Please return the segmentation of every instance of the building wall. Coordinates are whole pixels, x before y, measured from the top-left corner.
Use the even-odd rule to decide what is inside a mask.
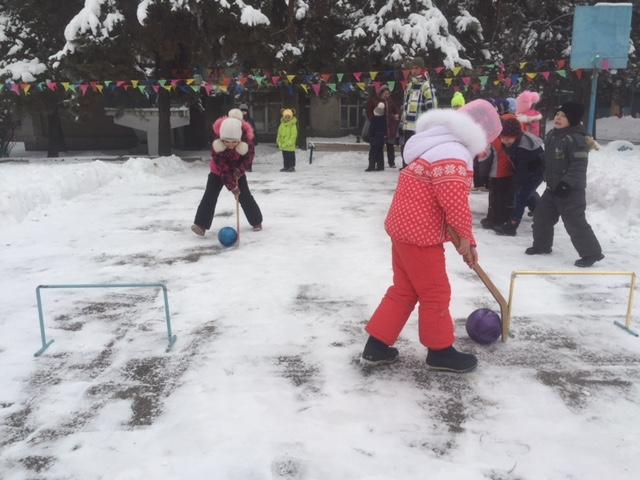
[[[327,98],[313,97],[310,100],[310,135],[314,136],[337,137],[341,136],[345,134],[340,128],[340,99],[336,96],[332,96]]]

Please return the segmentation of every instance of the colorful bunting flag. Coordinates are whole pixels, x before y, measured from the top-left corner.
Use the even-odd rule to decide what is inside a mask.
[[[321,84],[317,83],[316,84],[312,84],[312,88],[317,96],[319,96],[321,88]]]
[[[369,74],[371,79],[374,80],[375,80],[379,73],[378,71],[370,71]]]
[[[360,82],[361,80],[362,72],[354,72],[353,75],[357,82]]]

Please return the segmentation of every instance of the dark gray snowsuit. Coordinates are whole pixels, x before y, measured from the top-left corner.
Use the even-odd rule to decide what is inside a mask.
[[[602,252],[601,247],[585,216],[586,204],[586,177],[589,147],[587,146],[584,128],[580,125],[565,128],[550,130],[545,139],[545,166],[544,177],[547,187],[534,212],[533,235],[533,247],[545,251],[552,247],[555,223],[561,218],[576,250],[581,257],[600,256]]]

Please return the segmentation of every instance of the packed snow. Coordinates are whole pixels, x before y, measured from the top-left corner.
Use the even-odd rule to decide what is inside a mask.
[[[397,169],[366,173],[366,152],[315,153],[311,165],[306,152],[298,151],[296,173],[280,173],[281,155],[272,146],[261,144],[248,182],[264,216],[264,230],[254,233],[241,212],[240,246],[224,249],[216,240],[217,229],[236,224],[236,203],[228,191],[221,192],[212,231],[200,239],[189,230],[209,172],[207,162],[184,162],[178,157],[132,158],[124,162],[63,159],[0,164],[2,335],[0,339],[0,474],[3,479],[195,478],[244,479],[450,479],[591,480],[636,478],[639,468],[640,340],[612,323],[624,320],[629,292],[629,277],[543,277],[518,279],[513,302],[512,338],[483,347],[470,341],[463,328],[467,314],[479,307],[497,308],[495,300],[449,244],[446,251],[453,292],[451,310],[457,322],[458,348],[478,354],[479,369],[467,375],[434,373],[425,368],[425,350],[418,342],[416,311],[399,339],[400,363],[377,370],[362,370],[357,361],[366,338],[363,328],[391,281],[390,244],[382,225],[397,182]],[[640,168],[640,147],[622,150],[613,143],[590,155],[587,216],[607,256],[589,271],[640,271]],[[501,237],[476,227],[481,265],[506,295],[512,270],[572,270],[577,255],[560,223],[552,255],[530,257],[522,253],[531,243],[531,219],[526,217],[516,237]],[[37,284],[166,282],[176,344],[169,353],[161,292],[150,289],[42,290],[47,339],[56,340],[40,358],[32,355],[41,346],[35,297]],[[486,192],[469,196],[476,226],[486,212]],[[638,331],[639,305],[634,306],[632,328]]]

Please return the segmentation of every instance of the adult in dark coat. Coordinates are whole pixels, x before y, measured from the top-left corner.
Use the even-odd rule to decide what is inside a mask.
[[[579,267],[589,267],[604,258],[601,247],[585,216],[586,204],[586,176],[589,150],[584,129],[580,123],[584,112],[583,105],[573,102],[567,102],[560,107],[554,116],[554,129],[549,132],[545,139],[545,168],[544,177],[547,187],[534,213],[533,234],[533,245],[524,252],[530,255],[552,253],[554,226],[561,217],[574,246],[581,258],[574,263]]]
[[[384,146],[386,141],[387,127],[384,102],[379,102],[377,106],[374,109],[374,115],[370,121],[369,140],[369,163],[368,167],[365,171],[367,172],[384,170]]]

